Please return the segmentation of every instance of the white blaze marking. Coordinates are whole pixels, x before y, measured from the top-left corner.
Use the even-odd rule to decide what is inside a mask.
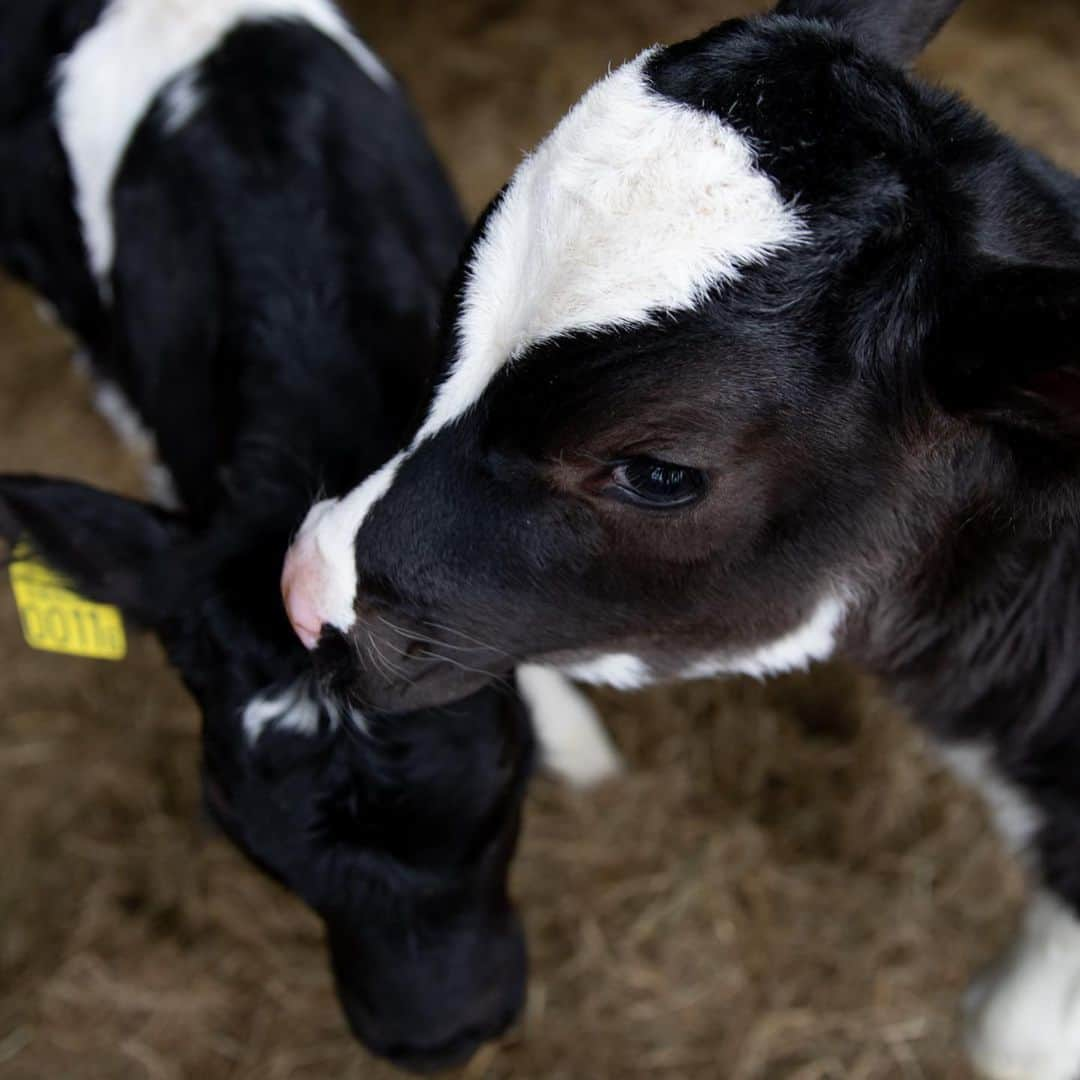
[[[458,327],[459,357],[448,379],[441,386],[419,438],[426,437],[460,417],[480,396],[498,370],[535,344],[572,332],[639,326],[653,322],[658,313],[688,310],[700,304],[714,286],[736,280],[741,269],[801,240],[806,232],[793,210],[785,204],[771,179],[756,168],[753,150],[745,138],[713,114],[673,101],[649,89],[642,69],[655,50],[648,50],[595,85],[519,168],[485,229],[472,258]]]
[[[405,456],[404,451],[392,459],[341,500],[325,500],[314,505],[308,513],[292,546],[292,552],[305,552],[303,557],[318,560],[310,579],[320,595],[311,598],[311,606],[320,613],[323,622],[346,632],[355,620],[354,601],[357,583],[355,554],[353,543],[359,529],[371,508],[388,490]]]
[[[545,766],[573,786],[583,788],[594,785],[619,773],[622,769],[621,759],[605,729],[601,718],[589,700],[560,673],[551,668],[535,665],[522,665],[516,669],[517,686],[529,710]]]
[[[575,331],[596,331],[647,325],[666,312],[692,310],[715,286],[737,280],[740,270],[805,239],[806,229],[768,176],[758,170],[748,141],[716,116],[673,101],[649,89],[643,71],[652,51],[643,53],[596,84],[519,167],[472,255],[458,327],[458,355],[406,457],[423,441],[461,416],[478,400],[496,373],[533,345]],[[335,625],[344,630],[351,624],[355,577],[352,533],[337,524],[320,545],[327,555],[335,544],[348,545],[332,557],[341,574],[334,578]],[[323,518],[328,533],[336,510]]]
[[[701,678],[724,674],[743,674],[758,678],[809,667],[811,663],[828,659],[835,652],[837,632],[847,612],[847,604],[834,596],[829,596],[819,602],[813,613],[802,625],[775,641],[751,650],[723,652],[697,661],[681,673],[684,678]]]
[[[92,270],[103,283],[112,267],[115,245],[111,204],[112,187],[124,153],[138,125],[161,90],[186,69],[198,64],[243,20],[293,19],[308,23],[343,48],[372,80],[385,87],[391,86],[390,75],[368,48],[353,35],[343,18],[328,0],[112,0],[94,27],[81,37],[73,51],[57,65],[56,120],[75,183],[76,199]]]
[[[1080,920],[1059,900],[1046,892],[1040,892],[1029,906],[1021,936],[999,967],[970,993],[966,1041],[973,1060],[981,1075],[991,1080],[1075,1080],[1080,1074]]]

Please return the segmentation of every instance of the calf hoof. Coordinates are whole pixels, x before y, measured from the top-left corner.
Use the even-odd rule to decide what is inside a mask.
[[[966,1043],[974,1068],[986,1080],[1080,1080],[1080,924],[1071,912],[1051,896],[1042,893],[1030,906],[1020,938],[994,971],[974,985],[966,999]]]

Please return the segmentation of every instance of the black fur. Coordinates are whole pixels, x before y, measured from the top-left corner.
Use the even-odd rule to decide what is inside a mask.
[[[89,269],[74,207],[72,184],[53,118],[52,72],[57,59],[70,51],[79,37],[96,23],[106,0],[73,0],[67,3],[8,4],[0,16],[0,175],[4,176],[0,213],[0,263],[12,274],[34,287],[57,307],[60,316],[95,353],[108,348],[108,322]]]
[[[370,1048],[403,1066],[421,1069],[457,1063],[507,1026],[521,1007],[525,975],[524,940],[505,886],[533,752],[529,721],[514,695],[490,689],[457,706],[393,717],[361,714],[352,704],[325,696],[283,613],[276,586],[287,542],[316,493],[337,493],[384,458],[405,432],[432,378],[438,298],[465,232],[454,196],[401,92],[376,86],[335,44],[301,23],[246,24],[235,29],[198,68],[200,105],[179,131],[167,131],[160,100],[143,119],[127,150],[112,194],[117,244],[107,301],[88,272],[66,162],[52,122],[50,71],[103,5],[56,1],[12,7],[0,17],[0,39],[18,77],[3,84],[5,177],[0,252],[6,267],[40,289],[90,348],[95,372],[121,385],[154,435],[186,508],[174,514],[73,483],[24,477],[0,478],[0,536],[29,535],[35,548],[88,595],[114,604],[157,633],[202,710],[207,809],[248,857],[300,896],[323,916],[340,996],[353,1030]],[[244,731],[244,710],[255,698],[281,698],[279,712],[254,740]],[[289,727],[313,701],[308,734]]]

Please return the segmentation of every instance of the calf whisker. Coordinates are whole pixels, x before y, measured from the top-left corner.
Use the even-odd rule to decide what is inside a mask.
[[[493,646],[486,645],[474,638],[476,645],[456,645],[445,642],[440,642],[440,647],[456,651],[467,652],[474,652],[478,647],[495,651],[505,656],[509,655],[502,650],[498,650]],[[378,617],[383,623],[403,636],[410,639],[416,635],[394,623],[380,614]],[[443,628],[452,633],[451,628]]]
[[[417,654],[427,658],[437,660],[448,664],[461,670],[471,673],[481,675],[490,680],[503,686],[510,686],[508,679],[504,676],[491,671],[490,669],[471,666],[432,650],[426,649]]]
[[[447,633],[453,634],[480,647],[512,659],[514,655],[491,643],[471,635],[459,629],[425,617],[421,620],[433,629]]]

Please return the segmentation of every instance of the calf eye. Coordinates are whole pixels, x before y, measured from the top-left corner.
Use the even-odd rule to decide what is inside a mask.
[[[611,474],[612,485],[608,488],[609,493],[622,500],[642,507],[667,509],[686,506],[700,499],[707,487],[706,477],[700,470],[647,457],[635,457],[616,464]]]

